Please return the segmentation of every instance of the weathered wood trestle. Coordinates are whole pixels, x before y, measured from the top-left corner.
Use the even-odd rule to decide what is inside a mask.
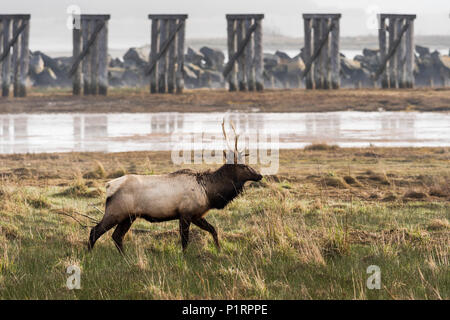
[[[305,62],[305,69],[302,76],[306,78],[306,89],[338,89],[340,86],[340,61],[339,44],[340,22],[341,14],[303,14],[304,24],[304,45],[303,58]]]
[[[263,61],[262,24],[263,14],[231,14],[226,15],[227,21],[228,45],[228,62],[224,68],[223,75],[228,81],[229,85],[229,91],[235,91],[238,89],[241,91],[261,91],[264,89],[263,74]]]
[[[83,82],[83,91],[85,95],[98,95],[96,94],[106,95],[108,87],[108,21],[111,15],[93,15],[83,14],[78,16],[74,16],[74,20],[80,19],[79,26],[74,22],[73,35],[73,60],[71,69],[69,73],[72,77],[73,81],[73,94],[78,96],[81,92],[81,82]]]
[[[381,76],[381,82],[382,88],[412,88],[414,85],[414,73],[413,75],[415,50],[414,43],[414,21],[417,15],[387,14],[379,14],[379,20],[380,24],[379,31],[379,41],[381,62],[379,67],[375,74],[375,80]]]
[[[22,97],[26,96],[27,79],[29,68],[29,42],[30,20],[30,15],[15,14],[13,15],[0,15],[0,57],[2,88],[2,97],[9,97],[12,75],[14,97]]]
[[[182,93],[184,88],[184,79],[183,75],[184,59],[185,35],[185,26],[188,15],[184,14],[178,15],[164,14],[150,15],[147,17],[152,20],[151,25],[151,38],[150,65],[145,74],[150,75],[150,93],[172,93],[176,90],[177,93]]]

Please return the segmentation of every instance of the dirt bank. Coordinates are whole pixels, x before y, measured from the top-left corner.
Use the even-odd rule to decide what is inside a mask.
[[[157,94],[151,95],[143,90],[111,89],[107,97],[73,97],[69,91],[48,90],[37,92],[31,92],[27,98],[0,98],[0,113],[46,113],[69,112],[73,113],[138,112],[220,112],[228,110],[262,112],[323,112],[353,110],[358,111],[376,111],[380,108],[389,111],[415,110],[420,111],[450,111],[450,88],[444,89],[381,90],[377,89],[343,89],[335,91],[308,91],[300,89],[294,90],[267,90],[261,93],[230,93],[224,90],[188,90],[182,95]]]

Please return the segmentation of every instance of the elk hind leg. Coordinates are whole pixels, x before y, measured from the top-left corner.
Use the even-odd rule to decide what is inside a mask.
[[[136,218],[134,217],[131,217],[127,218],[118,224],[113,234],[112,233],[112,238],[116,246],[120,253],[123,253],[123,238],[130,228],[132,224]]]
[[[182,217],[180,217],[179,221],[180,231],[181,241],[183,252],[186,250],[188,243],[189,239],[189,235],[190,221]]]
[[[199,218],[201,219],[194,220],[193,223],[200,228],[210,233],[212,236],[214,240],[216,246],[218,250],[220,250],[220,246],[217,233],[214,227],[203,218]]]

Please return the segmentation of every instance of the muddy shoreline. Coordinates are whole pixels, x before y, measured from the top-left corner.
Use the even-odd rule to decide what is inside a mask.
[[[388,111],[413,111],[446,112],[450,111],[450,88],[434,89],[383,90],[377,89],[350,89],[309,91],[301,89],[267,90],[261,93],[251,93],[245,92],[231,93],[225,90],[188,90],[180,95],[159,94],[151,95],[146,90],[126,89],[111,89],[107,97],[98,96],[72,97],[70,90],[47,90],[30,92],[27,98],[0,98],[0,114],[13,113],[117,113],[124,112],[128,113],[179,112],[215,112],[234,111],[257,112],[321,112],[344,111],[378,111],[382,109]]]

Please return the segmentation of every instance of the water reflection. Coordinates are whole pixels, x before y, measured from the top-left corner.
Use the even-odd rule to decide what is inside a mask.
[[[224,117],[233,121],[240,135],[263,133],[276,133],[280,141],[280,148],[299,148],[318,141],[336,144],[346,147],[358,147],[372,144],[378,146],[450,146],[450,113],[382,112],[365,113],[361,112],[337,112],[335,113],[165,113],[143,114],[62,114],[0,115],[0,154],[21,153],[87,151],[118,152],[123,151],[154,150],[170,150],[173,145],[173,134],[184,135],[205,133],[221,136],[221,122]]]

